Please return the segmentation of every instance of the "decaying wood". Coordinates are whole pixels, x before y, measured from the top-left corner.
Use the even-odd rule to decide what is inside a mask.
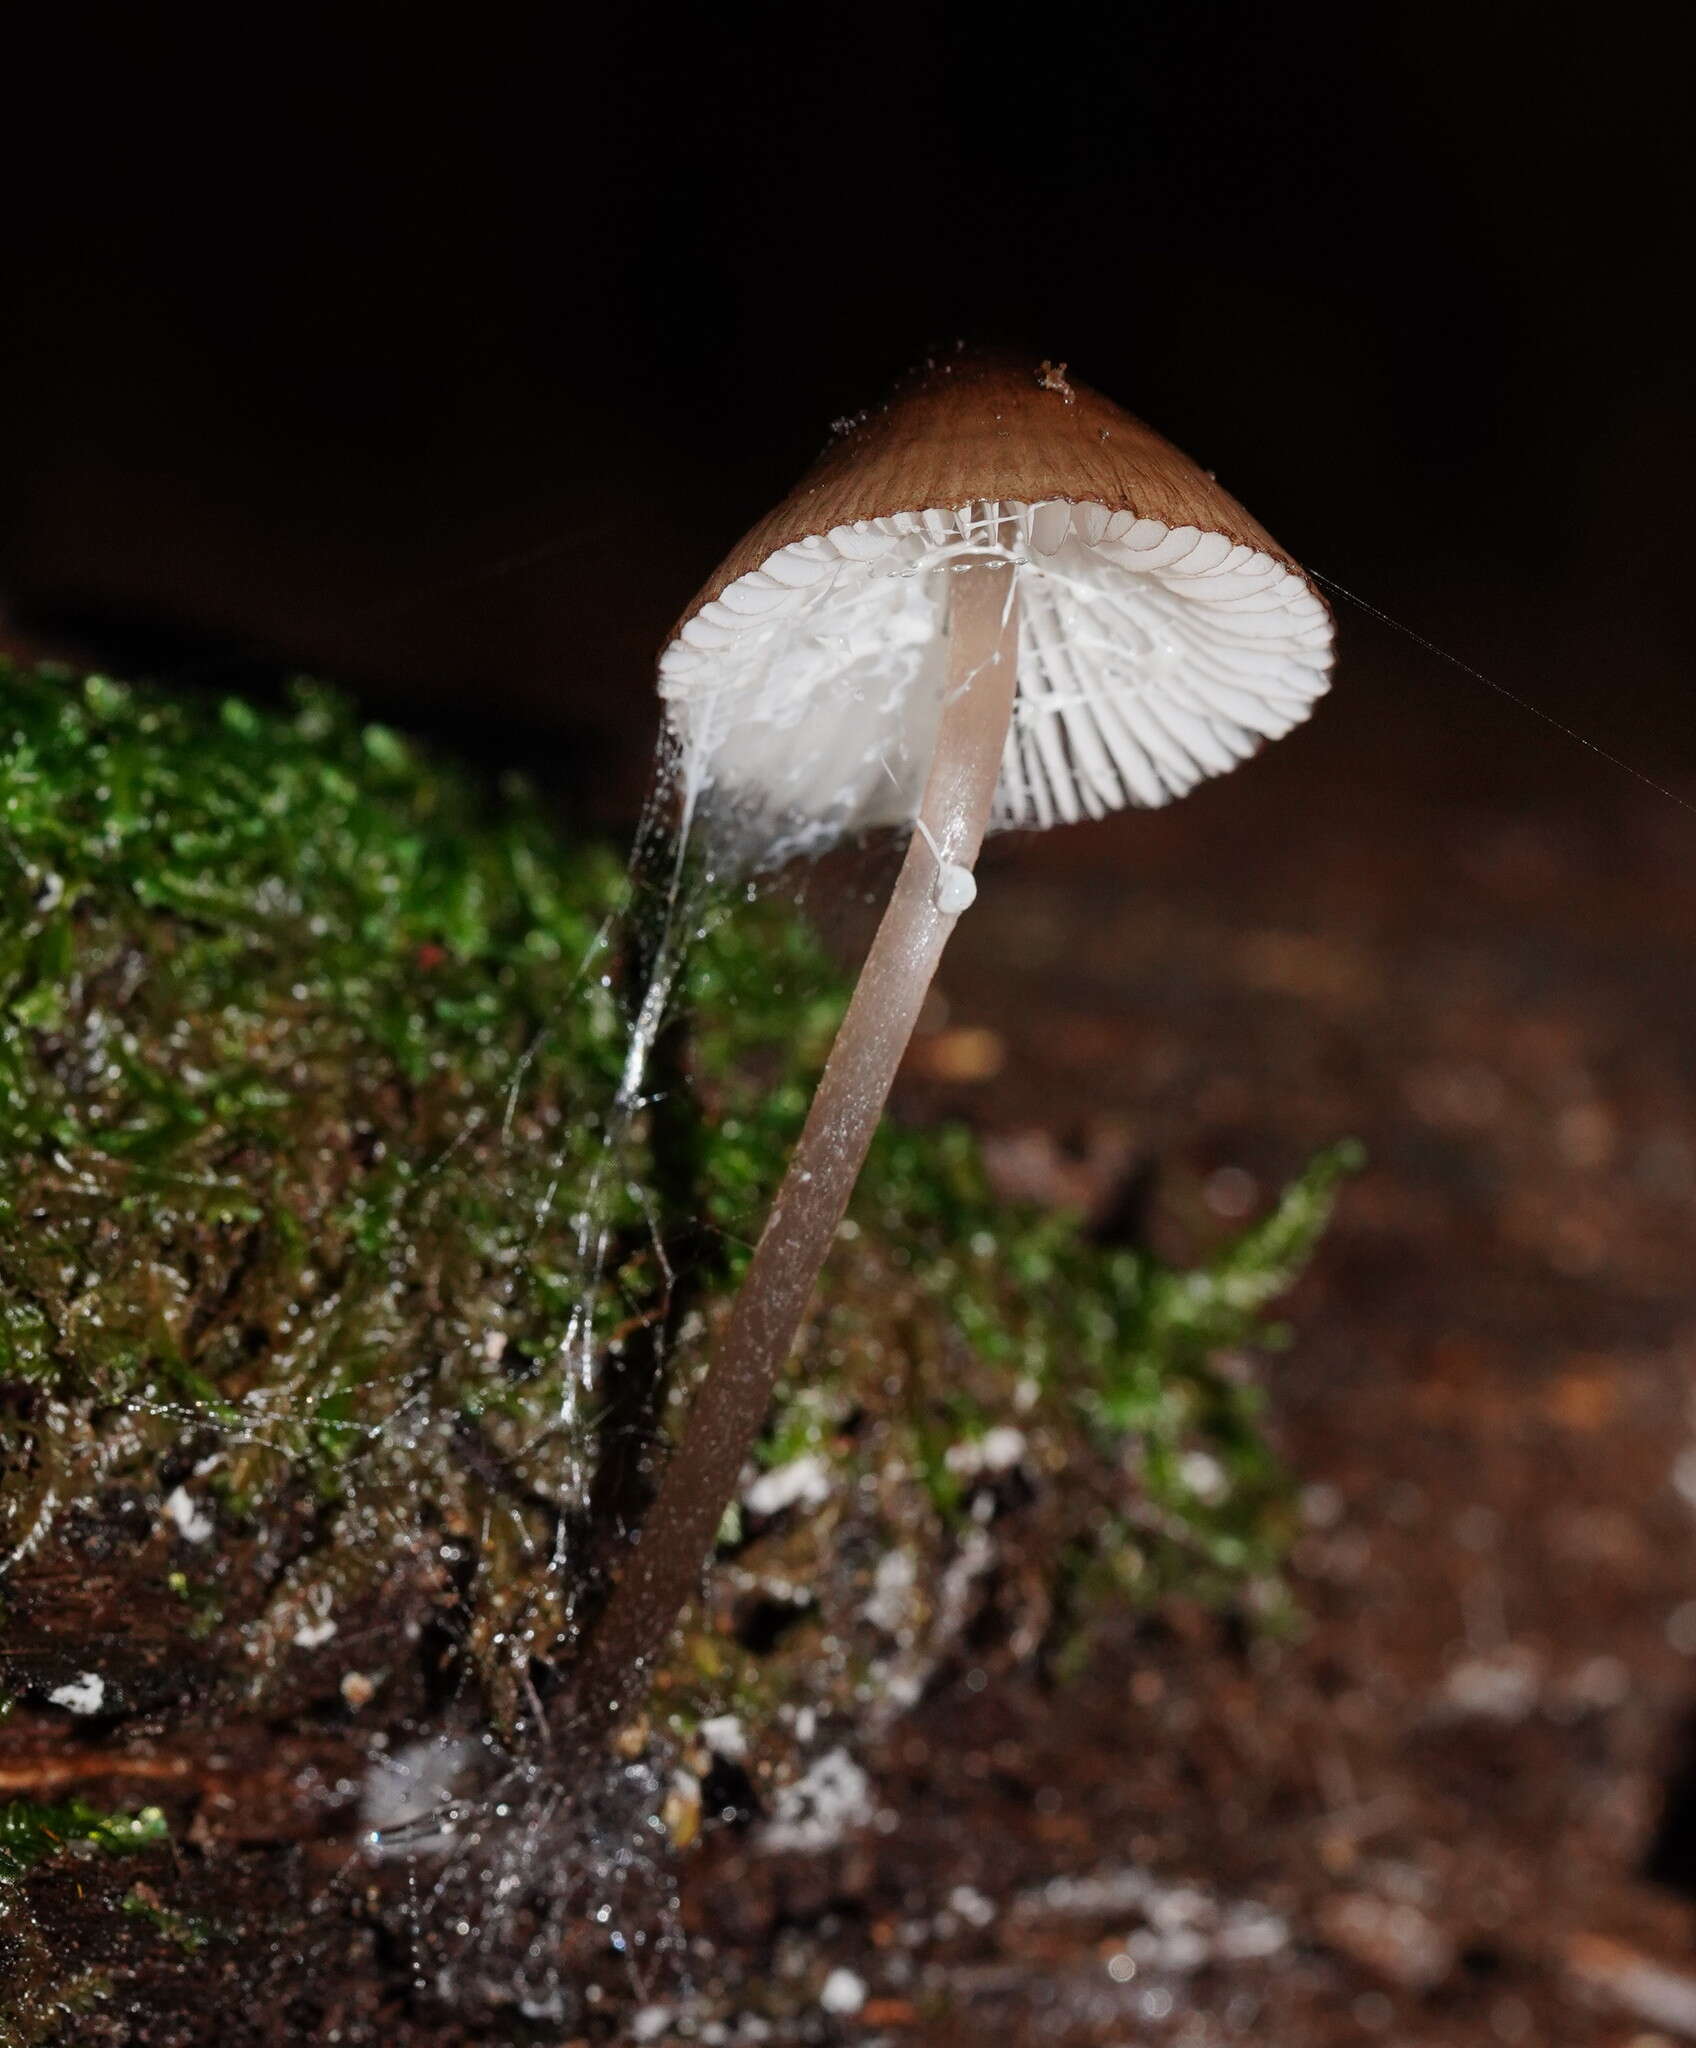
[[[0,1801],[20,1798],[52,1803],[75,1795],[127,1809],[139,1799],[162,1804],[176,1816],[193,1815],[196,1836],[257,1844],[308,1840],[322,1835],[331,1812],[351,1812],[372,1751],[368,1738],[339,1732],[284,1736],[264,1722],[227,1723],[216,1729],[124,1742],[67,1743],[63,1730],[44,1720],[38,1725],[9,1726],[0,1739]]]

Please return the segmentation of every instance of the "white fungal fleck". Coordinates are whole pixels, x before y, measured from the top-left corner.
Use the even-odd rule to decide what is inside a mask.
[[[892,1549],[881,1558],[874,1573],[872,1590],[865,1603],[864,1613],[874,1627],[891,1636],[898,1635],[912,1618],[913,1593],[917,1578],[917,1566],[911,1553],[903,1549]]]
[[[331,1613],[333,1596],[327,1583],[320,1582],[309,1588],[305,1603],[310,1613],[299,1622],[294,1631],[292,1640],[296,1646],[307,1649],[319,1647],[337,1634],[339,1626]]]
[[[741,1761],[747,1756],[747,1737],[739,1717],[731,1714],[726,1714],[709,1718],[701,1723],[699,1731],[702,1740],[713,1753],[730,1761]]]
[[[989,1925],[995,1916],[995,1904],[985,1895],[970,1885],[958,1885],[949,1893],[948,1908],[970,1927],[980,1929]]]
[[[194,1544],[205,1543],[215,1532],[215,1520],[188,1492],[184,1486],[178,1485],[164,1502],[164,1512],[185,1541]]]
[[[74,1679],[54,1689],[48,1696],[50,1703],[64,1708],[77,1715],[95,1715],[103,1709],[105,1698],[105,1681],[98,1673],[82,1672]]]
[[[673,2015],[670,2006],[655,2004],[642,2007],[632,2017],[630,2029],[632,2039],[638,2043],[656,2040],[666,2033],[671,2026]]]
[[[775,1850],[820,1851],[833,1845],[851,1828],[865,1824],[870,1819],[869,1782],[865,1773],[840,1746],[821,1756],[801,1778],[782,1789],[764,1833],[764,1845]]]
[[[983,1438],[981,1447],[983,1468],[990,1471],[1003,1471],[1012,1469],[1020,1463],[1026,1452],[1027,1440],[1023,1432],[1011,1426],[1003,1425],[990,1429]]]
[[[1206,1504],[1215,1504],[1229,1492],[1229,1479],[1224,1466],[1210,1453],[1197,1449],[1185,1453],[1180,1462],[1179,1470],[1182,1481],[1199,1500]]]
[[[1542,1683],[1541,1660],[1530,1647],[1509,1644],[1489,1653],[1464,1658],[1448,1671],[1441,1691],[1447,1707],[1462,1716],[1516,1723],[1526,1718],[1537,1705]],[[1692,1631],[1692,1649],[1696,1651],[1696,1631]]]
[[[762,1474],[744,1493],[744,1503],[752,1513],[763,1516],[774,1515],[792,1506],[813,1507],[820,1505],[829,1497],[831,1486],[829,1470],[823,1459],[813,1454],[806,1454]]]
[[[1285,1918],[1254,1899],[1228,1900],[1198,1885],[1168,1882],[1136,1866],[1121,1866],[1090,1875],[1056,1878],[1038,1890],[1021,1894],[1012,1907],[1015,1918],[1120,1921],[1134,1915],[1144,1923],[1124,1936],[1122,1945],[1107,1961],[1108,1974],[1117,1982],[1131,1982],[1144,1967],[1185,1976],[1215,1961],[1257,1962],[1281,1953],[1290,1943],[1291,1931]]]
[[[1027,1438],[1022,1431],[1009,1425],[999,1425],[986,1432],[983,1437],[954,1444],[945,1454],[944,1464],[954,1474],[965,1477],[1011,1470],[1021,1462],[1027,1449]]]
[[[1290,1933],[1287,1921],[1280,1915],[1254,1901],[1244,1901],[1227,1906],[1216,1941],[1217,1953],[1226,1960],[1257,1960],[1278,1954],[1289,1945]]]
[[[819,2004],[824,2012],[835,2015],[851,2015],[859,2012],[866,2002],[867,1988],[863,1980],[852,1971],[844,1967],[838,1967],[831,1970],[820,1991]]]

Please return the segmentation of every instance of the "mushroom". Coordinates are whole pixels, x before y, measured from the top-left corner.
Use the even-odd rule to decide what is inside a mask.
[[[1160,806],[1297,725],[1326,686],[1333,637],[1329,610],[1298,567],[1216,481],[1150,429],[1051,364],[958,355],[933,364],[881,411],[847,424],[802,484],[740,542],[684,616],[659,662],[660,688],[679,749],[687,817],[701,804],[767,859],[818,848],[869,826],[909,826],[906,858],[820,1081],[806,1123],[677,1448],[580,1666],[577,1706],[591,1719],[627,1711],[700,1577],[855,1183],[945,943],[977,892],[973,869],[985,830],[1096,818],[1127,805]]]

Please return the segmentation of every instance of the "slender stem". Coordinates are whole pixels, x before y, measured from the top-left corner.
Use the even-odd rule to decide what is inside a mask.
[[[809,1114],[678,1447],[585,1655],[575,1699],[579,1723],[603,1724],[634,1708],[687,1600],[695,1592],[744,1465],[764,1425],[773,1386],[792,1349],[821,1267],[838,1230],[955,918],[988,823],[1016,688],[1018,615],[1012,564],[978,560],[950,572],[947,675],[939,729],[915,832],[813,1100]]]

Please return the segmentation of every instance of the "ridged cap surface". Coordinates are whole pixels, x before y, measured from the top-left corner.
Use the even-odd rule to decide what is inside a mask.
[[[661,690],[694,772],[752,818],[812,841],[910,815],[935,719],[947,570],[978,554],[1010,555],[1020,563],[1020,692],[997,804],[997,823],[1043,824],[1171,798],[1298,722],[1324,687],[1332,650],[1330,611],[1291,558],[1217,481],[1152,429],[1057,367],[1007,357],[939,357],[879,408],[847,424],[793,491],[737,544],[691,605],[661,659]]]

